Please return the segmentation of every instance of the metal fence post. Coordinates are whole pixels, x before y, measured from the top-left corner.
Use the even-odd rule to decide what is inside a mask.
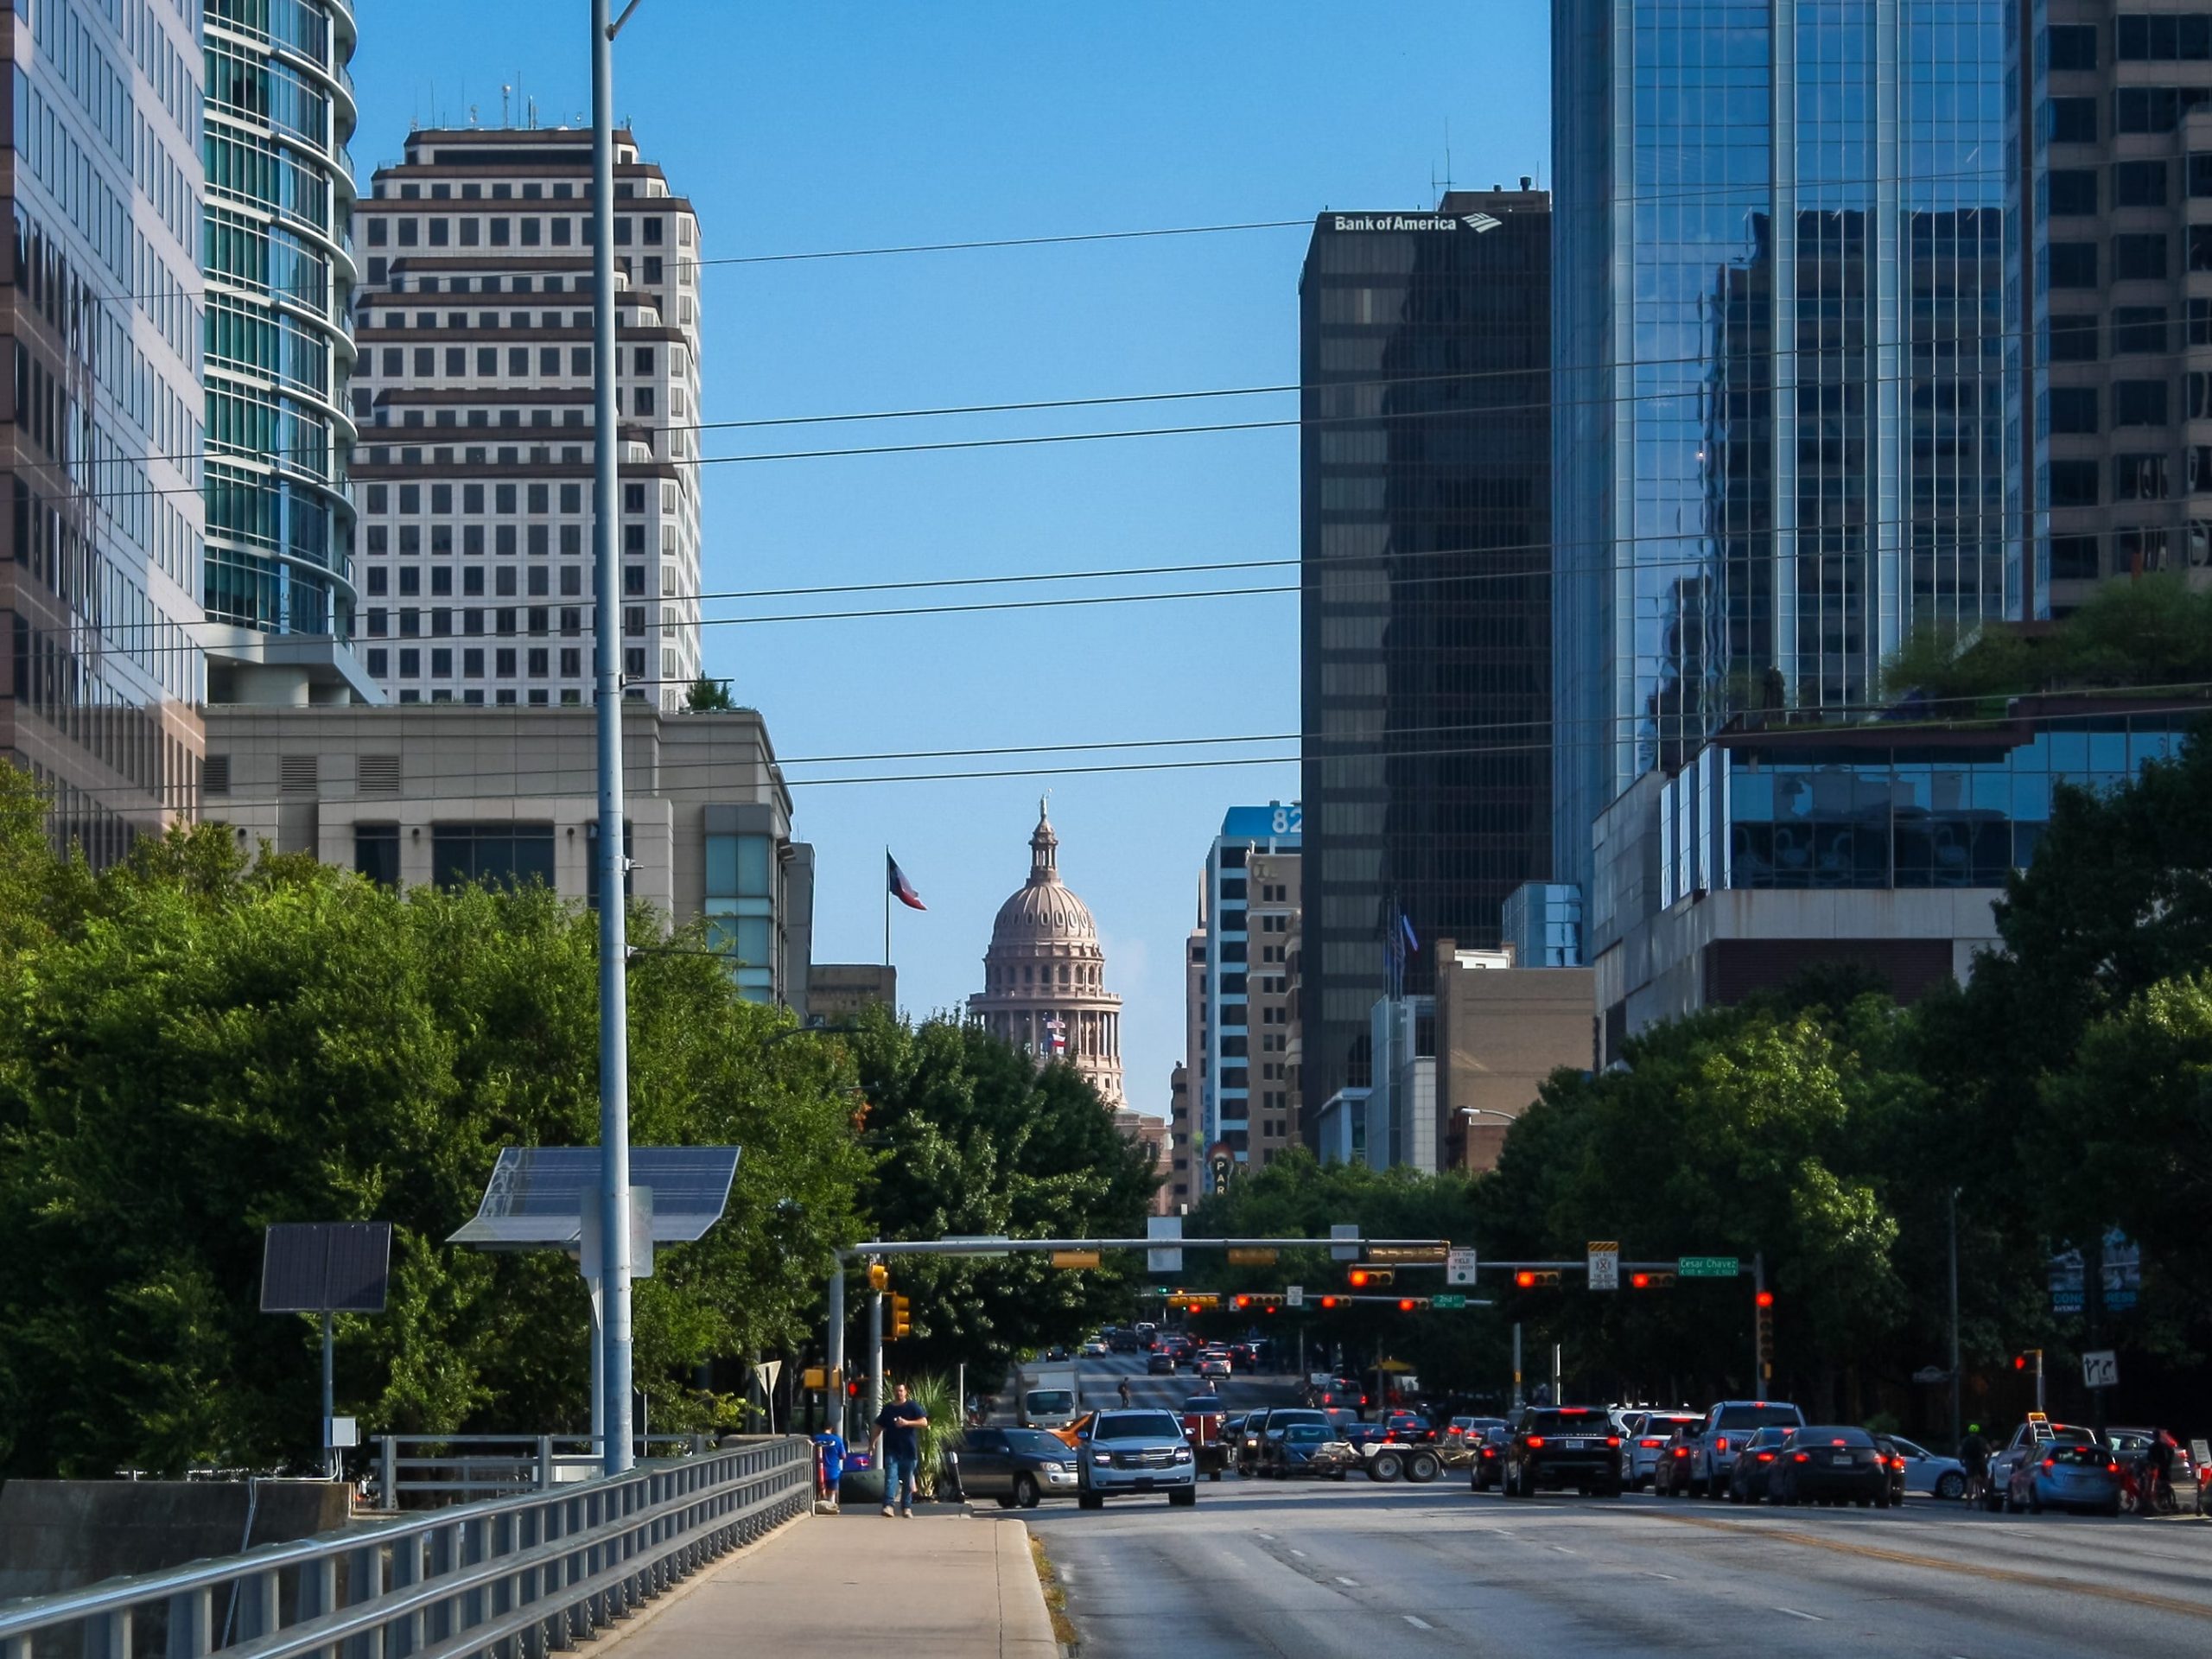
[[[539,1491],[549,1491],[554,1484],[554,1466],[553,1438],[548,1434],[537,1437],[537,1485]]]
[[[397,1456],[395,1437],[388,1434],[378,1437],[379,1462],[379,1478],[378,1485],[380,1502],[385,1510],[396,1511],[400,1508],[397,1486]]]
[[[213,1645],[211,1589],[200,1586],[168,1598],[165,1650],[168,1659],[204,1659]]]

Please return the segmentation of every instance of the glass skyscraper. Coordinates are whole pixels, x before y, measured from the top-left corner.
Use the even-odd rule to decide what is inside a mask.
[[[1548,875],[1549,855],[1549,404],[1550,201],[1524,179],[1519,190],[1447,193],[1437,213],[1325,213],[1317,222],[1301,281],[1302,790],[1304,851],[1298,1097],[1309,1143],[1332,1092],[1370,1083],[1373,1004],[1398,980],[1416,994],[1428,989],[1433,939],[1497,945],[1505,899],[1520,884]]]
[[[1876,695],[1881,660],[1916,626],[2003,613],[2007,566],[2005,264],[2006,0],[1554,0],[1554,875],[1587,888],[1594,818],[1638,774],[1680,758],[1733,712],[1783,707],[1841,713]]]
[[[357,118],[347,67],[357,38],[351,0],[207,0],[205,23],[207,558],[204,598],[211,700],[289,702],[374,700],[377,694],[349,650],[356,604],[352,568],[355,518],[346,478],[355,433],[345,388],[355,357],[347,318],[358,276],[348,229],[355,191],[346,146]]]

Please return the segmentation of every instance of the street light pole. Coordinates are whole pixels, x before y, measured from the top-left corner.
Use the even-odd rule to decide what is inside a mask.
[[[628,1133],[622,709],[615,524],[618,512],[617,353],[613,244],[613,178],[610,0],[590,0],[593,116],[594,456],[594,528],[599,834],[596,843],[600,924],[601,1272],[602,1276],[601,1453],[605,1473],[619,1474],[632,1467],[632,1285]]]
[[[1957,1201],[1962,1189],[1955,1186],[1950,1190],[1948,1205],[1949,1238],[1948,1262],[1949,1281],[1950,1348],[1949,1361],[1953,1433],[1952,1444],[1955,1453],[1961,1442],[1962,1404],[1961,1367],[1959,1283],[1957,1229]]]

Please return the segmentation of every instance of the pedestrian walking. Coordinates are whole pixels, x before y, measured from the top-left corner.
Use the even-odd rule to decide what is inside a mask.
[[[1971,1504],[1979,1501],[1986,1495],[1991,1452],[1990,1445],[1981,1435],[1979,1424],[1972,1424],[1960,1447],[1959,1456],[1966,1476],[1965,1500]]]
[[[885,1473],[883,1515],[912,1517],[918,1458],[918,1430],[929,1426],[929,1419],[919,1404],[910,1398],[906,1383],[896,1383],[893,1400],[883,1407],[870,1431],[871,1451],[881,1445],[880,1465]]]
[[[1128,1379],[1124,1378],[1119,1382],[1118,1394],[1121,1406],[1125,1408],[1130,1407],[1132,1397],[1131,1385]]]

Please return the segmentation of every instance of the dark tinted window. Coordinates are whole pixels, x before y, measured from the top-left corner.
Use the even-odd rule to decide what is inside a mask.
[[[440,886],[449,887],[480,881],[498,885],[524,885],[534,879],[551,887],[554,879],[553,830],[551,824],[435,824],[433,828],[434,876]]]
[[[2084,435],[2096,433],[2099,429],[2099,392],[2095,387],[2052,387],[2049,392],[2049,431],[2057,434]]]
[[[2093,579],[2099,575],[2099,544],[2097,536],[2055,536],[2050,542],[2050,576],[2055,580]]]
[[[2099,321],[2094,315],[2054,315],[2050,320],[2050,361],[2094,361],[2098,358]],[[2094,264],[2094,246],[2090,250]]]
[[[2052,98],[2045,101],[2045,131],[2048,141],[2060,143],[2095,143],[2097,137],[2097,100],[2092,97]]]
[[[2045,29],[2046,67],[2056,72],[2094,70],[2097,58],[2097,29],[2093,25],[2051,25]]]
[[[2095,169],[2053,169],[2045,174],[2047,213],[2053,217],[2093,215],[2098,212],[2098,176]]]
[[[2048,248],[2049,286],[2053,289],[2093,288],[2097,285],[2098,249],[2094,242],[2052,242]]]
[[[1601,1411],[1588,1408],[1559,1408],[1536,1410],[1529,1413],[1524,1427],[1530,1433],[1610,1433],[1610,1421]]]
[[[2055,1442],[2043,1448],[2045,1459],[2057,1463],[2088,1466],[2100,1466],[2110,1460],[2110,1454],[2102,1447],[2094,1445],[2070,1442]]]
[[[1771,1426],[1798,1427],[1802,1421],[1802,1413],[1794,1406],[1777,1403],[1738,1403],[1720,1407],[1715,1427],[1722,1428],[1756,1428]]]
[[[1070,1451],[1065,1442],[1052,1435],[1039,1430],[1014,1429],[1003,1432],[1003,1439],[1008,1449],[1020,1455],[1066,1458]]]
[[[1006,1431],[984,1428],[974,1428],[967,1431],[964,1436],[964,1444],[969,1451],[980,1453],[995,1453],[1007,1450],[1007,1434]]]
[[[1794,1444],[1801,1446],[1809,1444],[1842,1446],[1854,1447],[1871,1447],[1873,1444],[1872,1436],[1865,1429],[1850,1426],[1816,1426],[1800,1428],[1795,1434]]]
[[[2113,198],[2115,207],[2163,207],[2167,204],[2168,195],[2166,165],[2163,161],[2127,161],[2113,165]]]

